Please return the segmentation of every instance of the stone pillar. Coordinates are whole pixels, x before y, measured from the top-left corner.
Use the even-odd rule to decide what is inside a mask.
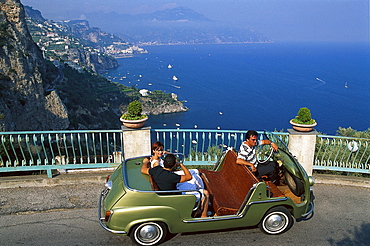
[[[122,152],[120,151],[115,151],[117,152],[113,152],[113,154],[112,159],[113,163],[121,163],[123,161],[122,158]]]
[[[299,132],[293,129],[288,129],[289,135],[289,142],[288,147],[291,153],[296,157],[298,161],[303,167],[309,176],[312,176],[312,174],[314,159],[316,140],[316,135],[318,134],[316,130],[309,132]]]
[[[151,155],[151,140],[150,127],[145,127],[137,129],[131,129],[124,126],[122,126],[123,136],[124,159],[135,157],[143,156],[147,155]]]

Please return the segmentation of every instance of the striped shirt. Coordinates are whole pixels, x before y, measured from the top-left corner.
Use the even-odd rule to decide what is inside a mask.
[[[245,142],[243,142],[239,149],[237,158],[242,159],[250,163],[254,164],[254,165],[256,168],[258,163],[257,161],[255,152],[255,148],[256,146],[252,147],[248,146]],[[261,143],[260,139],[257,144],[257,146],[260,145]]]

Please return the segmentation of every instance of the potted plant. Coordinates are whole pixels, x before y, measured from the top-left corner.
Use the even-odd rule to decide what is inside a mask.
[[[313,129],[317,124],[317,122],[315,120],[311,118],[311,113],[309,109],[305,107],[299,109],[298,114],[294,119],[290,120],[290,124],[291,124],[294,130],[304,132],[308,132],[313,130]]]
[[[142,104],[138,101],[132,101],[128,106],[128,112],[124,114],[120,117],[120,119],[126,127],[131,128],[139,128],[143,126],[148,118],[146,115],[142,115]]]

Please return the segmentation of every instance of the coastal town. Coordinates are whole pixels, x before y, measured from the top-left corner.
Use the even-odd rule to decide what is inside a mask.
[[[85,68],[93,68],[94,66],[88,63],[98,62],[96,63],[106,63],[107,59],[110,63],[116,58],[122,58],[131,57],[136,54],[148,53],[145,49],[127,42],[122,38],[109,33],[105,32],[98,28],[89,26],[89,22],[84,20],[75,20],[55,21],[44,19],[39,11],[26,6],[26,22],[33,40],[39,47],[43,53],[44,58],[53,62],[62,60],[70,66],[78,70]],[[108,69],[118,66],[117,62],[115,65],[105,67]],[[86,56],[97,56],[97,59],[90,59]],[[98,73],[103,71],[94,71]]]

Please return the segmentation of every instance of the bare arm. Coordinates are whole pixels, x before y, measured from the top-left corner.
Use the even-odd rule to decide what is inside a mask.
[[[145,166],[145,164],[149,166],[150,164],[150,159],[151,158],[147,157],[143,159],[143,163]]]
[[[149,175],[150,163],[149,158],[145,158],[143,161],[143,164],[141,168],[141,172],[144,174],[145,174]]]
[[[181,175],[180,183],[188,181],[192,179],[192,176],[188,169],[181,163],[180,162],[180,166],[184,172],[184,175]]]
[[[277,144],[276,144],[273,142],[269,140],[262,140],[262,144],[265,145],[271,145],[275,152],[276,150],[277,152],[278,148]]]
[[[257,170],[255,166],[251,163],[242,159],[238,158],[237,157],[236,164],[249,166],[251,168],[252,172],[256,172]]]

